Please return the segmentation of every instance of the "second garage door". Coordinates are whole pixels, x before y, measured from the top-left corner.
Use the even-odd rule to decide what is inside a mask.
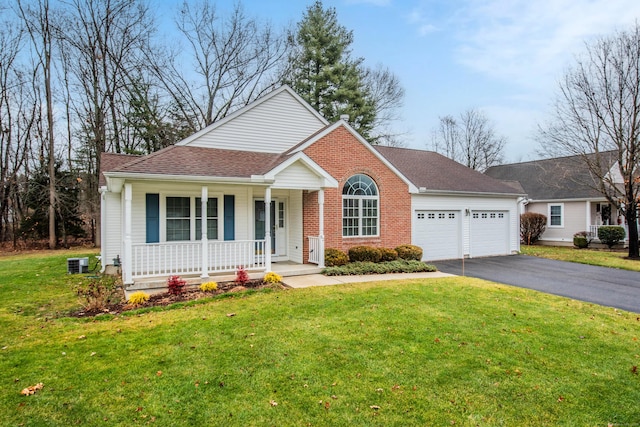
[[[460,211],[446,211],[418,210],[414,213],[415,225],[414,244],[423,248],[423,259],[428,261],[459,258],[462,257],[460,232],[461,228],[461,218]]]
[[[475,257],[509,254],[509,218],[508,211],[473,211],[471,216],[470,231],[470,243],[471,251],[470,256]]]

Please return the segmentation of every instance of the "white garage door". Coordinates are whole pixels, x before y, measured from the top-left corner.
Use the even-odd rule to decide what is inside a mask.
[[[509,218],[508,211],[472,211],[470,229],[471,252],[470,256],[475,257],[509,254]]]
[[[460,236],[461,224],[460,220],[461,216],[460,211],[444,211],[418,210],[414,212],[415,218],[415,225],[414,244],[423,248],[423,260],[429,261],[434,260],[461,258],[461,240]]]

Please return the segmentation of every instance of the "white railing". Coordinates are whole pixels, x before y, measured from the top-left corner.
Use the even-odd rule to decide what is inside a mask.
[[[316,264],[320,264],[321,259],[320,259],[322,251],[321,249],[320,238],[315,236],[309,236],[309,255],[308,262]]]
[[[173,242],[142,244],[132,245],[132,253],[131,274],[133,278],[189,274],[213,273],[234,272],[240,266],[249,269],[265,269],[265,240],[249,240],[247,241],[209,241],[207,248],[208,256],[204,267],[202,257],[202,243],[198,241],[190,242]]]

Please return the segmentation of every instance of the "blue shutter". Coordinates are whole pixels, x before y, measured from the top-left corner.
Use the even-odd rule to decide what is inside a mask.
[[[160,220],[159,209],[159,194],[147,193],[146,196],[146,243],[155,243],[159,242]]]
[[[224,240],[235,240],[235,195],[224,195]]]

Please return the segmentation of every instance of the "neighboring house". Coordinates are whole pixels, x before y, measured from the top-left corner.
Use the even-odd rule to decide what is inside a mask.
[[[596,237],[599,226],[606,225],[624,225],[624,219],[614,206],[597,190],[597,183],[580,156],[564,157],[510,164],[490,167],[485,173],[493,178],[519,182],[527,195],[526,212],[534,212],[547,215],[547,227],[540,240],[542,244],[573,244],[574,233],[585,231]],[[609,162],[603,166],[616,176],[615,169],[615,158],[604,152],[603,158],[608,158]]]
[[[101,204],[102,259],[105,266],[119,259],[125,285],[150,277],[165,277],[172,274],[197,275],[205,279],[211,274],[235,271],[238,266],[257,271],[270,271],[274,262],[324,265],[324,248],[332,247],[345,251],[356,244],[391,248],[411,242],[424,248],[424,260],[510,254],[519,251],[518,201],[524,195],[511,187],[432,152],[371,146],[343,119],[330,124],[288,87],[284,86],[173,146],[145,156],[127,156],[103,153],[100,179]]]

